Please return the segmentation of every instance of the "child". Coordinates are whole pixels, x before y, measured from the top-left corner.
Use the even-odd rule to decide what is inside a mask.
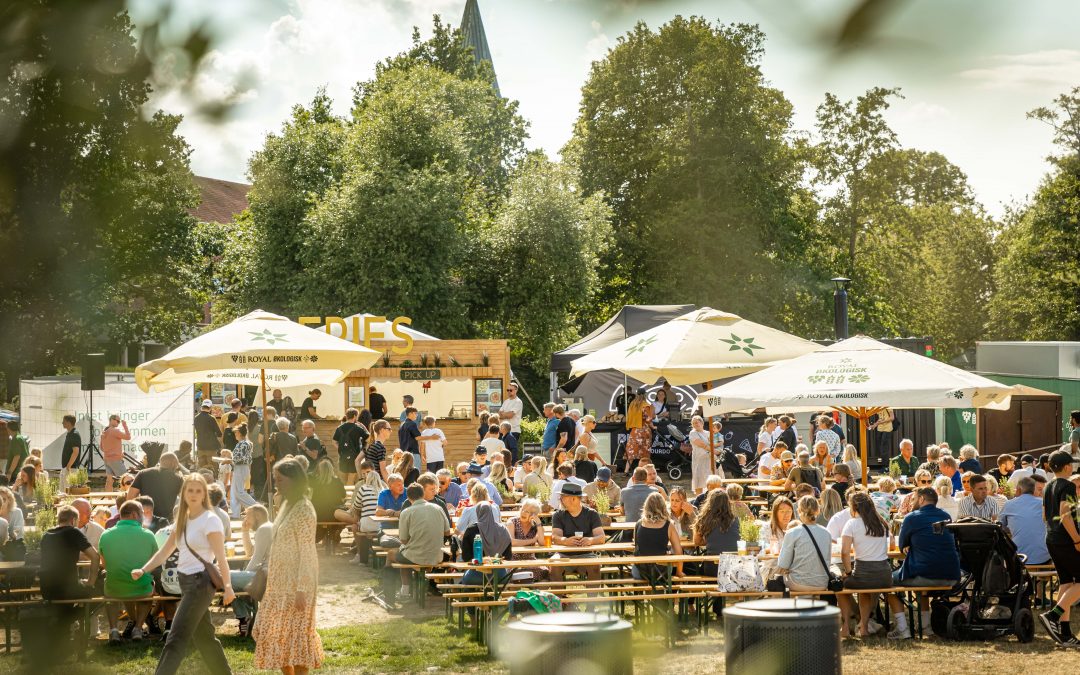
[[[224,447],[219,453],[222,460],[219,466],[219,479],[225,490],[228,495],[231,484],[232,470],[232,451]]]

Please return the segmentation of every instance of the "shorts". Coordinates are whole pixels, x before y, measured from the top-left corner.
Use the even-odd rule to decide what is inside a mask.
[[[118,478],[122,476],[126,473],[127,469],[126,465],[123,459],[112,461],[105,460],[105,467],[107,475]]]
[[[344,474],[357,474],[357,469],[355,463],[356,455],[339,455],[339,471]]]
[[[893,584],[893,579],[891,565],[888,560],[878,561],[862,561],[856,560],[852,574],[844,580],[844,589],[851,589],[890,588]]]
[[[1060,584],[1067,584],[1080,582],[1080,552],[1072,545],[1047,540],[1046,545],[1059,579]]]

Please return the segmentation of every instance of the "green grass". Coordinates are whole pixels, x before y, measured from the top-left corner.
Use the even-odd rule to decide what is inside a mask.
[[[325,654],[324,666],[319,673],[374,673],[423,672],[433,666],[444,672],[503,672],[498,663],[488,658],[486,649],[472,641],[468,632],[458,632],[441,617],[423,620],[393,619],[383,622],[320,630]],[[149,641],[112,646],[96,640],[81,662],[64,664],[63,675],[100,675],[120,673],[127,675],[153,674],[161,649],[161,642]],[[234,674],[264,672],[254,669],[254,642],[231,635],[219,636]],[[180,672],[185,675],[201,675],[205,672],[200,658],[194,653],[186,659]],[[0,672],[13,672],[19,668],[20,655],[0,655]]]

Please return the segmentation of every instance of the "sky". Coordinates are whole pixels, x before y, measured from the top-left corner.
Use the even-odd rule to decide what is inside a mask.
[[[1024,115],[1080,83],[1080,48],[1075,37],[1080,18],[1080,3],[1046,0],[1018,3],[1005,0],[880,0],[891,8],[874,31],[852,50],[835,49],[838,22],[856,4],[851,0],[478,0],[502,94],[520,102],[520,112],[530,124],[528,145],[556,157],[570,136],[591,62],[602,57],[639,20],[656,29],[677,14],[702,16],[717,23],[757,23],[767,36],[762,71],[770,84],[782,90],[795,107],[795,128],[812,133],[815,109],[828,91],[850,99],[875,86],[900,87],[905,98],[894,103],[887,117],[905,147],[939,151],[965,171],[980,202],[996,217],[1031,194],[1048,169],[1046,158],[1053,151],[1050,128]],[[192,169],[198,175],[246,182],[248,161],[268,134],[279,130],[294,105],[310,102],[319,87],[325,87],[340,115],[348,113],[353,85],[372,76],[377,62],[408,47],[414,25],[428,36],[433,13],[457,26],[466,0],[184,0],[176,22],[207,22],[217,38],[196,88],[207,96],[234,95],[237,102],[228,120],[215,122],[196,115],[191,98],[178,91],[163,91],[151,104],[186,117],[179,129],[192,147]],[[137,24],[142,10],[161,0],[132,0],[132,13]]]

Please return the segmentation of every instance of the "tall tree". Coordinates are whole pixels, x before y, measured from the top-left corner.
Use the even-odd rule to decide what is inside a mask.
[[[21,374],[52,373],[102,338],[120,342],[148,339],[172,341],[199,318],[198,305],[182,281],[193,220],[185,211],[198,200],[188,164],[189,147],[175,132],[180,118],[159,113],[145,117],[152,61],[136,47],[130,22],[121,2],[74,3],[25,0],[8,7],[11,31],[2,56],[3,72],[0,99],[0,248],[10,263],[0,267],[0,370],[4,370],[10,387]]]
[[[518,166],[511,180],[509,196],[491,228],[485,232],[477,267],[482,273],[476,276],[476,283],[486,289],[486,299],[477,314],[482,333],[510,341],[517,364],[529,368],[537,378],[547,373],[551,354],[579,337],[576,325],[577,315],[588,311],[598,288],[599,255],[609,246],[611,209],[598,193],[582,198],[571,170],[546,158],[543,154],[534,153]]]
[[[655,32],[640,22],[602,60],[595,62],[582,92],[581,111],[566,156],[577,166],[583,191],[604,194],[614,213],[614,244],[602,258],[600,300],[591,319],[598,320],[622,304],[638,302],[690,302],[721,305],[724,309],[774,324],[788,319],[775,311],[773,299],[795,289],[794,279],[816,285],[821,277],[796,262],[796,253],[808,244],[804,210],[798,208],[801,162],[790,140],[792,106],[779,90],[768,86],[759,68],[765,36],[755,27],[744,25],[716,26],[703,19],[676,17]]]

